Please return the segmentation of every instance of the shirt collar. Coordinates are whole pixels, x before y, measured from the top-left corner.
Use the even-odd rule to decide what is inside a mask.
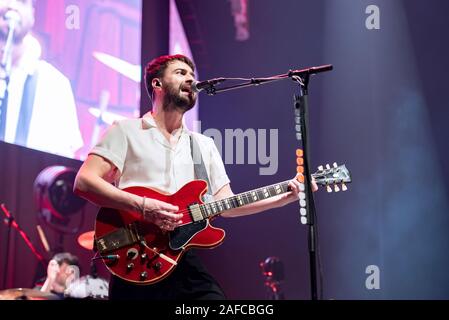
[[[144,129],[148,129],[153,127],[157,127],[157,126],[153,117],[151,111],[142,116],[142,128]]]
[[[151,111],[142,116],[142,128],[144,129],[157,128],[157,125]],[[180,129],[181,129],[181,134],[186,133],[186,134],[190,134],[190,130],[187,128],[185,120],[185,118],[183,115],[182,121],[182,125]]]

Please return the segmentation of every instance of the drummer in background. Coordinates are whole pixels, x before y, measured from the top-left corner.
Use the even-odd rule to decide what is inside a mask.
[[[43,280],[41,285],[36,285],[35,289],[42,291],[40,292],[52,293],[56,294],[62,298],[64,298],[64,293],[68,286],[79,277],[79,262],[78,257],[67,252],[63,252],[55,255],[49,263],[47,269],[47,277]]]

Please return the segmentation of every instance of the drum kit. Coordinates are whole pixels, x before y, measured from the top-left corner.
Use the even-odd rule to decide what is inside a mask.
[[[59,295],[40,291],[36,289],[22,288],[13,288],[0,291],[0,300],[50,300],[73,299],[108,300],[108,292],[109,286],[108,282],[104,279],[95,275],[88,275],[79,278],[71,283],[67,288],[63,294]],[[89,250],[93,250],[94,235],[94,231],[89,231],[80,235],[77,240],[78,244],[82,247]]]

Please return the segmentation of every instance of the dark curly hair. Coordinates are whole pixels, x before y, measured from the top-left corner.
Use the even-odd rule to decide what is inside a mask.
[[[60,265],[63,263],[65,263],[69,265],[74,265],[78,267],[80,266],[78,257],[67,252],[61,252],[63,253],[58,253],[53,256],[53,259]]]

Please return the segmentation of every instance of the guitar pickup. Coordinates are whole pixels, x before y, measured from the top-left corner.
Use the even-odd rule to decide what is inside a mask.
[[[191,215],[193,221],[196,222],[204,220],[205,217],[203,215],[199,204],[193,204],[189,206],[188,207],[189,211]]]

